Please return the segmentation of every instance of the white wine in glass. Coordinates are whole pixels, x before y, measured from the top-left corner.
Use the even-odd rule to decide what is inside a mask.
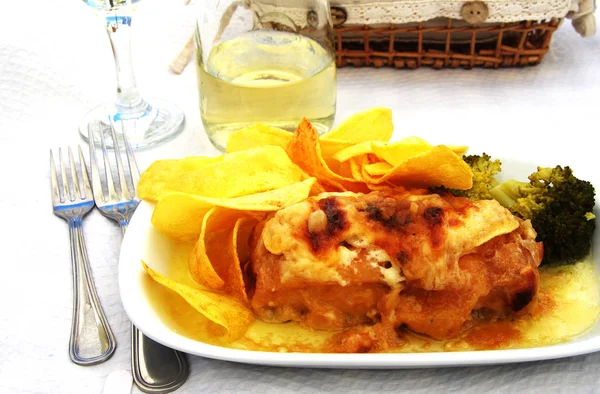
[[[308,118],[320,135],[326,133],[333,124],[336,110],[336,71],[330,10],[328,0],[281,1],[277,0],[253,0],[248,2],[234,1],[204,0],[198,4],[199,10],[196,33],[196,63],[198,79],[200,115],[207,134],[214,146],[221,150],[225,150],[229,136],[234,131],[259,123],[291,131],[296,129],[302,118]]]
[[[133,148],[138,149],[149,147],[168,140],[177,135],[183,128],[185,118],[183,112],[175,105],[167,101],[155,98],[144,99],[137,88],[133,71],[131,53],[131,21],[136,5],[142,0],[82,0],[88,5],[95,9],[106,21],[106,28],[113,52],[116,69],[116,101],[109,103],[104,103],[93,109],[85,116],[79,126],[79,131],[83,138],[87,139],[89,127],[93,127],[107,133],[113,126],[118,135],[125,132]]]

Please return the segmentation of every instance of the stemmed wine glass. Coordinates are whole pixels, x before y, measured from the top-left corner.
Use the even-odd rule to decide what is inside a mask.
[[[117,98],[114,102],[101,104],[90,111],[79,124],[79,131],[83,138],[87,140],[89,126],[110,134],[111,123],[119,135],[126,131],[130,143],[134,149],[145,148],[171,139],[183,129],[184,121],[184,113],[174,105],[166,101],[154,98],[148,100],[144,99],[137,88],[133,71],[131,55],[131,21],[135,6],[142,0],[82,0],[88,5],[100,12],[106,20],[106,27],[113,52],[116,69]],[[107,142],[112,140],[108,137]]]

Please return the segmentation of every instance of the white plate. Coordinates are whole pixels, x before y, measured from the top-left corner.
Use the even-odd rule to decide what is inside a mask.
[[[255,364],[300,367],[345,368],[410,368],[479,365],[533,361],[559,358],[585,354],[600,350],[600,322],[585,334],[567,343],[551,346],[524,349],[436,353],[361,354],[275,353],[232,349],[206,344],[183,336],[169,329],[155,312],[152,305],[146,295],[143,284],[144,272],[139,260],[151,261],[151,266],[161,272],[165,272],[166,265],[173,250],[171,242],[164,236],[153,228],[150,221],[153,207],[150,203],[142,202],[136,212],[128,228],[121,250],[119,265],[119,284],[122,303],[132,322],[145,334],[156,341],[173,348],[195,355],[216,359]],[[503,161],[503,175],[524,177],[535,170],[535,166]],[[594,256],[595,268],[600,272],[600,258],[598,252]],[[594,239],[594,249],[598,250],[600,231],[596,231]],[[583,177],[596,185],[600,184],[588,177]]]

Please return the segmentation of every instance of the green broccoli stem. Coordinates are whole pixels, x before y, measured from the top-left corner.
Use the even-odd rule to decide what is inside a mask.
[[[490,189],[490,193],[496,201],[497,201],[503,206],[509,209],[515,204],[517,199],[520,195],[520,190],[525,187],[530,187],[530,183],[514,180],[508,180]]]

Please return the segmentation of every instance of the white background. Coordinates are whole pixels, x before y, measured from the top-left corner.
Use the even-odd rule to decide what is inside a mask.
[[[114,370],[129,369],[129,324],[119,300],[116,275],[121,234],[116,224],[93,211],[83,223],[98,292],[119,344],[115,355],[106,363],[91,367],[78,367],[69,361],[67,349],[71,320],[71,273],[66,222],[52,215],[49,194],[48,150],[80,142],[76,123],[89,108],[114,97],[114,67],[104,26],[80,0],[36,0],[0,5],[0,210],[2,214],[0,241],[0,392],[101,393],[106,376]],[[473,152],[485,152],[502,157],[515,157],[538,165],[571,165],[582,179],[598,178],[597,144],[600,85],[600,35],[582,40],[566,21],[555,35],[552,48],[539,67],[497,70],[447,70],[339,69],[337,122],[359,110],[379,104],[394,109],[395,137],[418,135],[434,143],[467,144]],[[382,391],[441,392],[456,390],[469,392],[526,390],[530,392],[600,392],[600,354],[561,360],[506,366],[385,371],[303,370],[241,365],[191,357],[191,377],[179,392],[294,392],[336,391],[353,392]],[[179,0],[145,0],[134,18],[133,54],[138,84],[145,96],[160,96],[177,104],[186,112],[187,124],[183,133],[170,143],[137,154],[142,169],[155,159],[198,154],[216,154],[203,132],[199,118],[195,70],[190,65],[181,76],[170,73],[167,66],[192,32],[194,12]]]

